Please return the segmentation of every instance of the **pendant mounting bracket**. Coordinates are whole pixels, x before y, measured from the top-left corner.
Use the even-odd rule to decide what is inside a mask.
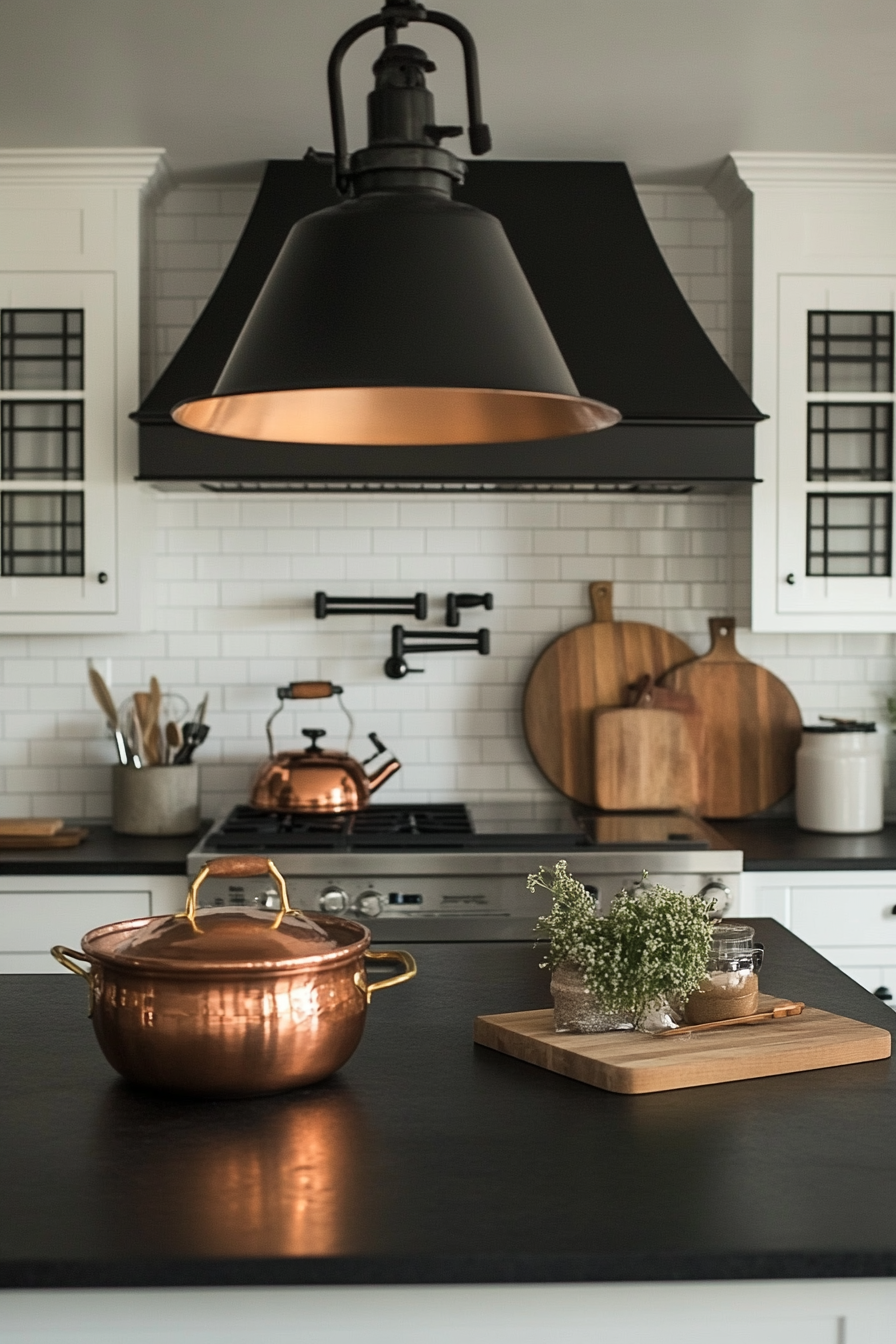
[[[327,79],[334,147],[334,177],[337,190],[342,194],[350,194],[361,164],[354,164],[348,150],[341,76],[342,63],[348,51],[361,36],[380,27],[384,28],[386,52],[397,45],[398,32],[412,22],[428,23],[445,28],[459,39],[463,52],[469,126],[468,133],[471,153],[476,157],[491,150],[491,132],[482,115],[477,53],[473,37],[465,25],[451,15],[427,9],[415,0],[399,0],[384,5],[380,12],[360,21],[347,30],[334,46],[328,62]],[[417,126],[411,136],[379,147],[377,168],[383,168],[381,160],[390,147],[398,153],[395,167],[407,169],[407,164],[400,154],[410,146],[430,147],[446,159],[440,170],[434,161],[426,166],[457,180],[458,174],[455,157],[438,148],[439,139],[454,132],[455,128],[438,126],[430,116]],[[378,86],[375,94],[394,101],[407,91],[400,88],[381,88],[378,74]],[[419,65],[421,84],[425,68],[435,68],[425,58]]]

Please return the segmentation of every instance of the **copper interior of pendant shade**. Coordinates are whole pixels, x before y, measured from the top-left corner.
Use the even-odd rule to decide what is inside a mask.
[[[621,419],[619,411],[595,400],[560,394],[472,388],[410,387],[364,387],[299,389],[217,396],[183,403],[172,412],[175,422],[194,430],[249,440],[322,444],[419,445],[512,442],[564,437],[611,427]]]

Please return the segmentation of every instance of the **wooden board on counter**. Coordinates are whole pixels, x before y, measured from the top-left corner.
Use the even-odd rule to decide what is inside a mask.
[[[523,716],[526,739],[537,765],[551,783],[569,798],[592,807],[595,803],[593,714],[598,707],[619,707],[628,704],[628,688],[645,674],[655,678],[678,664],[695,657],[693,650],[675,635],[649,623],[613,621],[612,583],[596,582],[589,585],[594,621],[563,633],[544,650],[533,667],[525,691]]]
[[[0,836],[51,836],[62,830],[65,824],[62,818],[2,818],[0,822]]]
[[[701,733],[699,716],[661,708],[620,708],[595,711],[594,724],[595,760],[595,801],[598,808],[613,811],[696,809],[701,797],[700,759]]]
[[[477,1017],[474,1024],[474,1042],[601,1089],[628,1094],[643,1094],[825,1068],[889,1058],[892,1040],[888,1031],[814,1008],[807,1008],[799,1015],[770,1023],[730,1027],[678,1037],[657,1038],[638,1032],[615,1032],[574,1035],[553,1032],[553,1009]],[[759,1011],[768,1011],[786,1000],[761,994]]]
[[[711,647],[708,653],[665,674],[661,685],[693,696],[703,721],[704,747],[701,757],[702,795],[697,811],[709,818],[740,818],[766,809],[792,791],[795,781],[795,756],[801,740],[801,714],[796,701],[784,683],[767,670],[749,661],[736,650],[734,617],[710,619]]]
[[[57,849],[75,847],[88,837],[89,832],[87,828],[79,827],[63,828],[51,834],[0,834],[0,849],[9,850]]]

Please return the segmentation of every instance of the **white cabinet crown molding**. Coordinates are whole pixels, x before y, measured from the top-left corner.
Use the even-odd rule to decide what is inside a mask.
[[[812,186],[841,188],[846,186],[859,187],[896,187],[896,154],[850,154],[733,151],[717,175],[718,180],[724,181],[732,166],[742,182],[752,191],[763,188],[779,188]]]
[[[133,187],[143,192],[159,189],[171,179],[164,148],[0,148],[0,185],[92,185]]]

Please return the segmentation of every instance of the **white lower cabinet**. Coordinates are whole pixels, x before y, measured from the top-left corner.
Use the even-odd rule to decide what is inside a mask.
[[[830,872],[804,871],[790,872],[743,872],[738,914],[744,918],[765,916],[778,920],[871,992],[896,1008],[896,870]]]
[[[0,877],[0,973],[69,973],[51,957],[50,947],[61,943],[78,950],[83,933],[104,924],[182,909],[187,886],[186,877],[99,876],[91,877]]]
[[[205,1344],[239,1344],[256,1335],[269,1344],[340,1344],[364,1338],[367,1344],[491,1344],[501,1340],[537,1344],[551,1338],[577,1339],[590,1344],[717,1344],[845,1344],[890,1344],[896,1312],[896,1280],[879,1278],[771,1281],[522,1284],[233,1287],[157,1289],[16,1289],[5,1292],[0,1337],[6,1344],[37,1343],[96,1344],[98,1340],[121,1340],[131,1344]]]

